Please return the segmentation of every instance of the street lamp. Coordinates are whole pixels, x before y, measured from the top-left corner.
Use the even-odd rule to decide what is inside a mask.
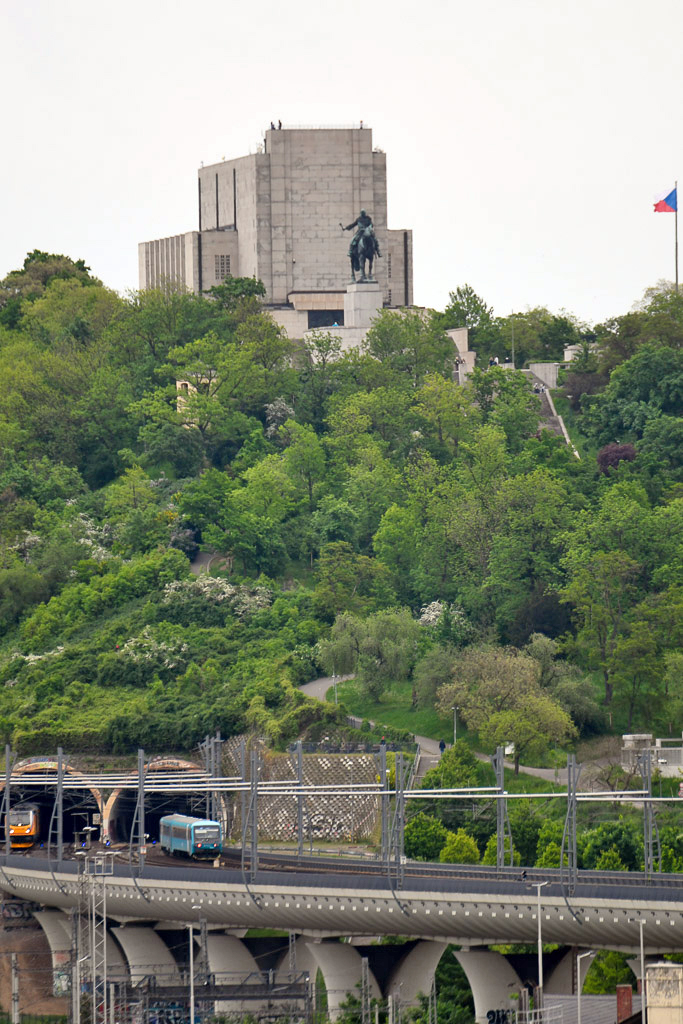
[[[647,1007],[646,986],[645,967],[643,930],[645,923],[644,918],[638,919],[629,919],[630,922],[638,924],[640,932],[640,962],[641,984],[641,1010],[642,1024],[647,1024]]]
[[[578,955],[577,956],[577,1024],[581,1024],[581,997],[583,980],[581,976],[581,960],[594,955],[594,951],[590,950]]]
[[[453,742],[454,748],[457,741],[457,710],[458,710],[457,706],[452,707],[454,717],[453,718],[453,734],[454,738]]]
[[[195,1024],[195,997],[194,974],[194,959],[193,934],[194,922],[188,923],[189,953],[190,992],[190,1003],[189,1024]],[[192,910],[199,910],[202,908],[198,905],[192,905]]]
[[[541,882],[530,883],[532,887],[536,887],[537,891],[537,923],[538,927],[537,932],[538,976],[539,1010],[542,1010],[544,981],[543,976],[542,939],[541,914],[541,891],[542,887],[548,884],[548,880]]]

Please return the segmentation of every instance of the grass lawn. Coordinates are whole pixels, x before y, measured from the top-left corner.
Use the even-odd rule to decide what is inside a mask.
[[[350,714],[376,722],[402,729],[437,740],[443,737],[449,745],[452,740],[453,719],[449,717],[445,719],[441,718],[434,709],[412,709],[412,688],[410,682],[395,683],[382,697],[379,702],[374,702],[361,692],[356,680],[346,680],[338,684],[338,701],[343,703]],[[505,788],[512,793],[564,792],[566,787],[521,772],[517,777],[512,770],[505,769]],[[458,727],[458,741],[464,740],[475,750],[480,749],[476,736]],[[331,688],[327,695],[327,701],[334,701],[334,694]],[[494,774],[491,768],[491,784],[494,784]]]
[[[412,687],[409,681],[393,684],[391,689],[384,694],[379,702],[374,702],[361,692],[356,680],[345,680],[337,685],[339,703],[343,703],[350,714],[382,724],[408,730],[416,734],[438,740],[443,737],[449,743],[452,739],[453,722],[451,718],[442,719],[433,708],[419,709],[412,709]],[[330,688],[325,699],[334,701],[334,691]]]

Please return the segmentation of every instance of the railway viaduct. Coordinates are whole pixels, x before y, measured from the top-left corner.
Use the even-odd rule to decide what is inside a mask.
[[[558,943],[563,949],[544,957],[545,995],[575,991],[575,951],[609,948],[637,955],[642,937],[646,957],[683,950],[683,890],[678,876],[580,871],[571,891],[559,871],[530,869],[523,879],[518,870],[409,863],[403,866],[401,882],[377,862],[315,857],[262,858],[258,869],[198,866],[170,861],[162,865],[118,862],[124,857],[101,853],[94,860],[111,864],[108,874],[87,874],[86,858],[51,861],[37,856],[5,855],[0,871],[0,886],[8,898],[20,898],[41,906],[35,913],[50,943],[55,966],[71,961],[75,918],[88,914],[96,887],[106,894],[107,958],[111,969],[123,970],[134,983],[154,974],[160,986],[178,984],[179,970],[172,937],[186,945],[190,927],[204,929],[209,970],[216,979],[260,969],[245,934],[250,929],[279,929],[293,937],[270,963],[276,976],[290,967],[295,954],[297,971],[323,972],[332,1014],[360,981],[364,956],[370,968],[366,981],[375,997],[400,993],[402,1002],[414,1002],[419,991],[429,991],[434,970],[449,942],[462,947],[456,955],[472,984],[477,1020],[486,1022],[488,1010],[509,1006],[510,992],[535,979],[533,965],[516,963],[487,948],[498,943],[536,943],[540,919],[543,943]],[[372,945],[379,937],[409,937],[406,945]]]

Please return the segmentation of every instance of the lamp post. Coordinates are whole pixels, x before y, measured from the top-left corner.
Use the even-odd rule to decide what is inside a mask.
[[[453,738],[454,736],[453,742],[454,748],[457,741],[457,710],[458,710],[457,706],[452,707],[453,713]]]
[[[538,982],[539,1006],[537,1009],[542,1010],[543,998],[543,989],[544,985],[543,974],[542,941],[541,910],[541,888],[549,883],[546,881],[541,882],[531,883],[532,887],[536,887],[537,891],[537,923],[538,927],[537,932],[538,976]]]
[[[647,1024],[647,1004],[646,985],[643,930],[645,922],[641,917],[638,921],[640,936],[640,953],[641,975],[641,1010],[642,1024]]]
[[[647,1024],[647,1009],[646,986],[643,929],[646,921],[641,917],[640,919],[629,919],[630,922],[637,923],[639,927],[639,931],[641,986],[641,1010],[642,1024]]]
[[[194,973],[194,959],[193,934],[194,922],[188,923],[189,953],[190,995],[190,1001],[189,1024],[195,1024],[195,996]],[[198,905],[193,905],[192,910],[198,910],[202,908]]]
[[[581,1024],[581,999],[582,989],[581,966],[581,962],[585,957],[594,956],[594,951],[590,950],[578,955],[577,956],[577,1024]]]

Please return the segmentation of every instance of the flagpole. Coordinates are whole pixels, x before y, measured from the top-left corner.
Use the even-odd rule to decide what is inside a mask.
[[[676,291],[678,294],[679,288],[678,259],[678,227],[677,225],[678,221],[677,198],[677,181],[675,182],[676,196],[675,223],[675,277]]]

